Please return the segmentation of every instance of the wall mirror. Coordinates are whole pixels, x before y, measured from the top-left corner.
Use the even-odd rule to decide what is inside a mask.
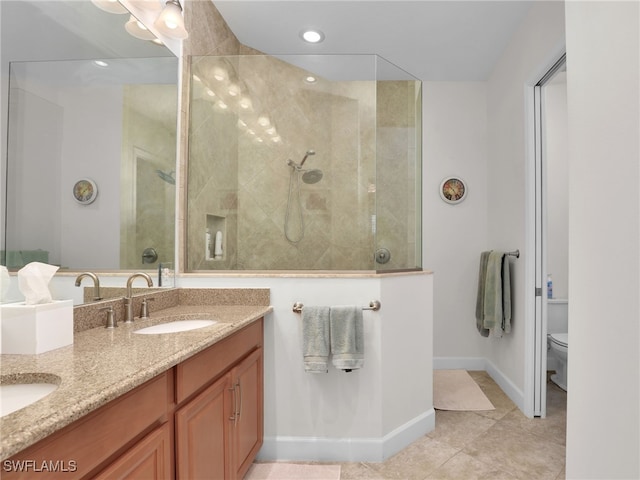
[[[157,271],[159,263],[175,261],[176,144],[178,60],[167,47],[133,37],[124,26],[135,18],[128,14],[112,14],[97,8],[94,2],[21,0],[0,2],[2,90],[2,226],[0,263],[15,271],[33,260],[61,266],[59,272],[142,270]]]

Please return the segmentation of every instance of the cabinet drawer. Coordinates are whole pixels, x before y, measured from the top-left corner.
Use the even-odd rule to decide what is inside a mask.
[[[96,477],[95,480],[137,479],[154,480],[161,480],[172,478],[171,447],[171,426],[167,423],[155,430],[135,445]]]
[[[36,474],[38,479],[60,478],[73,479],[85,476],[105,462],[118,451],[155,424],[159,425],[168,420],[167,401],[172,385],[172,372],[165,372],[128,393],[12,457],[9,462],[33,462],[33,466],[52,465],[51,471],[40,471]],[[3,470],[2,479],[33,478],[35,466],[20,472],[13,469],[9,471]]]
[[[263,319],[261,318],[233,335],[213,345],[207,349],[176,366],[176,402],[179,404],[219,376],[248,354],[263,344]]]

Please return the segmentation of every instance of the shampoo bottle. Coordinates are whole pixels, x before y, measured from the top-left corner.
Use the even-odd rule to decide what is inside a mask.
[[[214,258],[217,259],[221,258],[223,253],[222,246],[222,233],[221,231],[217,231],[216,236],[215,234]]]
[[[547,297],[548,299],[552,299],[553,297],[553,285],[552,278],[551,274],[548,274],[547,279]]]
[[[212,241],[211,234],[209,229],[206,229],[205,242],[205,259],[207,260],[211,260],[212,258]]]

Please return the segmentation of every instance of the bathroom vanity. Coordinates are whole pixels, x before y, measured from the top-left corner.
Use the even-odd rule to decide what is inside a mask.
[[[263,317],[272,310],[268,305],[191,305],[174,306],[156,313],[146,320],[136,320],[133,325],[120,324],[116,329],[95,328],[75,334],[74,345],[38,355],[3,355],[2,377],[37,371],[47,372],[61,378],[58,389],[42,400],[0,419],[2,434],[2,478],[133,478],[243,478],[263,443]],[[208,327],[179,333],[140,335],[134,331],[164,321],[208,317],[218,322]]]

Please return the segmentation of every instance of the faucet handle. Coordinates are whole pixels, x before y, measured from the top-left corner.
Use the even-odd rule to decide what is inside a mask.
[[[149,301],[153,301],[155,300],[154,296],[149,298],[143,298],[141,308],[141,313],[140,318],[148,318],[149,316],[149,310],[148,303]]]
[[[107,318],[105,328],[110,329],[117,327],[117,323],[113,306],[108,306],[110,307],[105,307],[98,310],[101,311],[106,311],[107,313]]]

